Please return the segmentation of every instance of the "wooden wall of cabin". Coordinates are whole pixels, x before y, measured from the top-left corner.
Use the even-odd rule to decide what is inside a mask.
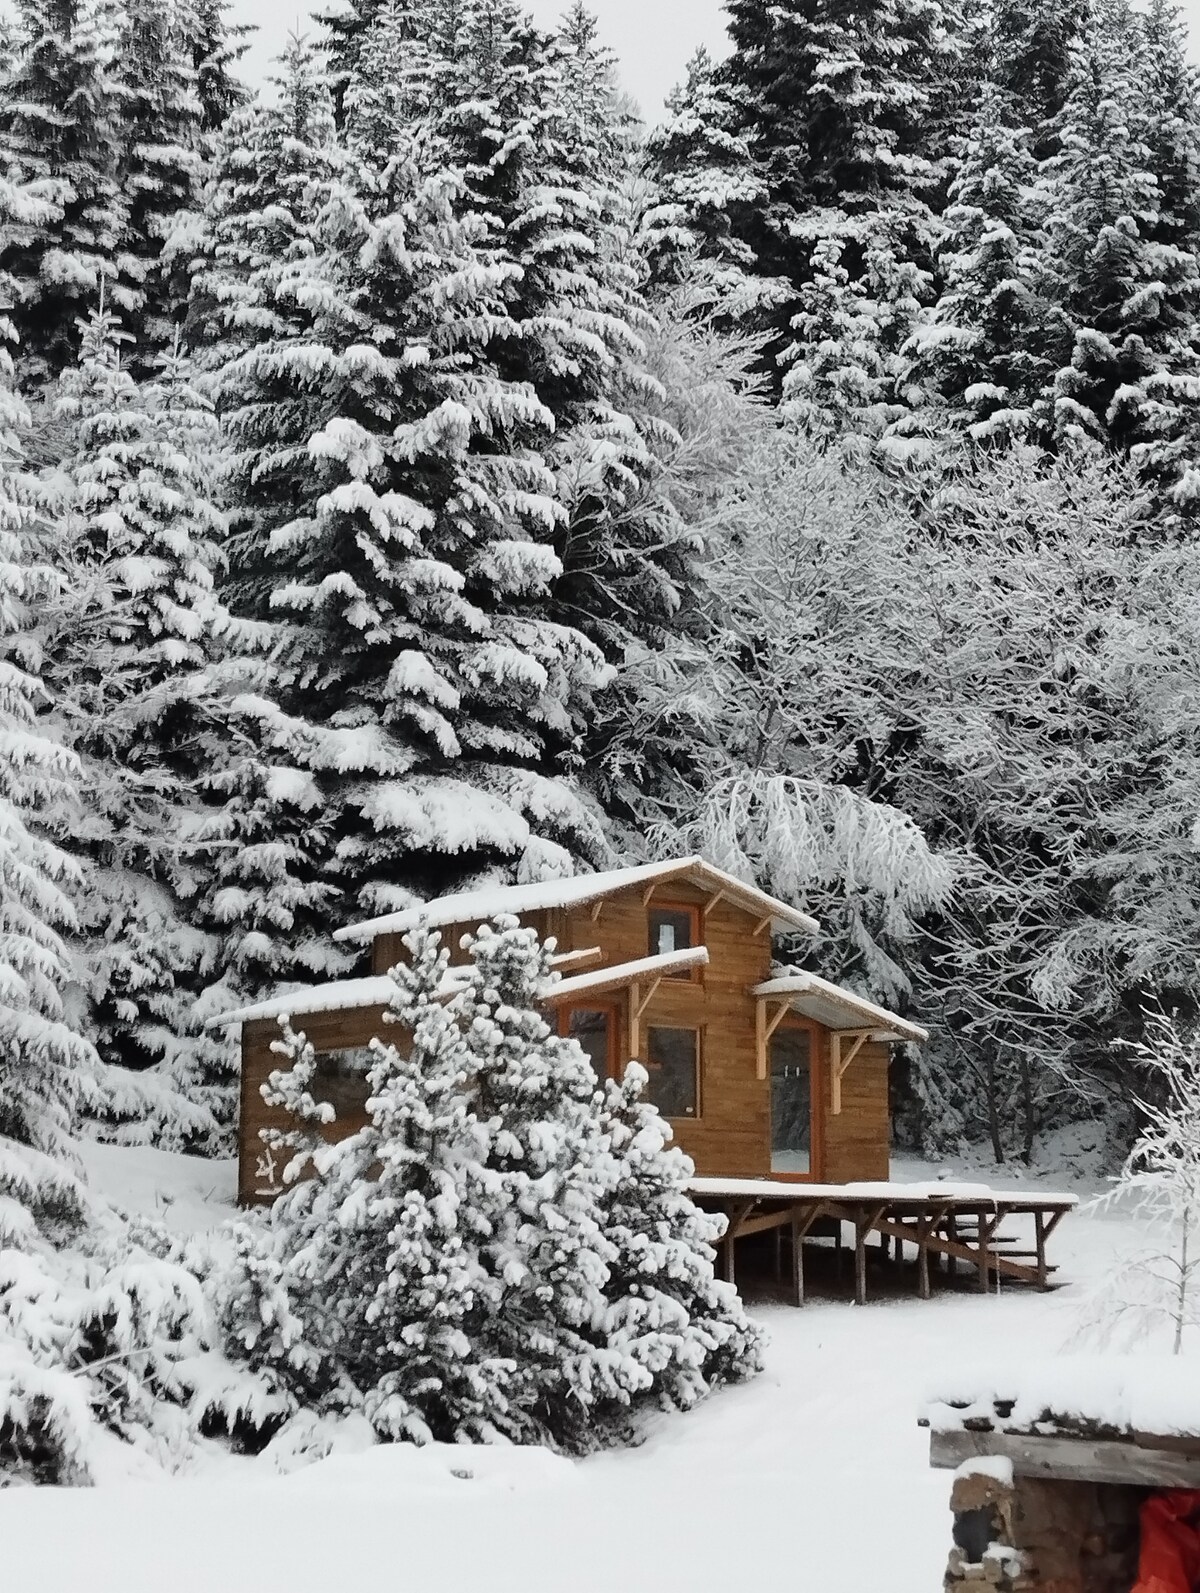
[[[238,1201],[244,1205],[271,1203],[277,1194],[287,1153],[271,1153],[275,1158],[274,1178],[264,1177],[262,1163],[268,1152],[259,1135],[264,1128],[284,1130],[296,1124],[283,1109],[266,1104],[260,1091],[272,1072],[284,1065],[284,1060],[270,1046],[281,1037],[276,1020],[257,1020],[243,1025],[238,1148]],[[381,1006],[354,1010],[312,1014],[294,1019],[293,1028],[304,1032],[318,1052],[346,1050],[366,1046],[374,1036],[385,1032]],[[332,1143],[346,1137],[366,1124],[364,1081],[361,1108],[340,1111],[338,1118],[323,1131]]]
[[[748,990],[769,975],[772,954],[769,927],[755,935],[755,919],[745,911],[721,900],[702,920],[702,938],[711,956],[699,979],[663,979],[640,1022],[640,1059],[646,1059],[646,1028],[655,1025],[701,1028],[701,1073],[698,1117],[673,1120],[676,1142],[692,1157],[701,1176],[756,1176],[770,1173],[770,1082],[756,1077],[755,1003]],[[636,889],[606,899],[597,917],[591,905],[546,915],[545,933],[555,934],[560,952],[600,947],[604,965],[627,962],[650,955],[648,913],[642,890]],[[648,907],[683,905],[704,908],[712,894],[674,881],[655,894]],[[626,1030],[619,1038],[618,1056],[628,1060],[628,994],[620,993],[619,1006]]]
[[[829,1032],[824,1030],[820,1091],[823,1114],[822,1132],[824,1151],[823,1181],[834,1183],[887,1180],[890,1167],[890,1122],[888,1076],[890,1053],[887,1044],[866,1042],[844,1073],[841,1090],[841,1112],[832,1114]]]

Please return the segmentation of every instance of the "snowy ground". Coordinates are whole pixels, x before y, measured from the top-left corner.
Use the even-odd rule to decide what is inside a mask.
[[[269,1587],[312,1593],[348,1586],[421,1589],[423,1593],[650,1593],[726,1593],[761,1579],[824,1593],[935,1593],[949,1545],[948,1476],[927,1468],[927,1438],[915,1418],[928,1386],[954,1361],[1053,1355],[1074,1339],[1082,1295],[1132,1240],[1131,1223],[1118,1217],[1079,1214],[1067,1219],[1051,1247],[1067,1285],[1053,1294],[943,1295],[926,1304],[904,1298],[857,1308],[838,1302],[761,1309],[772,1338],[766,1373],[746,1387],[723,1392],[691,1415],[656,1417],[641,1448],[573,1463],[539,1451],[375,1449],[340,1455],[282,1477],[265,1461],[226,1457],[180,1480],[130,1480],[114,1455],[112,1475],[90,1490],[19,1489],[0,1492],[4,1586],[30,1593],[257,1593]],[[94,1181],[128,1204],[190,1229],[221,1219],[233,1170],[147,1151],[92,1151]],[[896,1178],[928,1178],[932,1170],[913,1164],[896,1166]],[[1036,1181],[1045,1187],[1070,1185],[1061,1167]]]

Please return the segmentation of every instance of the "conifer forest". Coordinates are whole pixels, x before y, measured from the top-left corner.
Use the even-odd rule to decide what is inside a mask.
[[[694,54],[658,125],[644,123],[582,0],[547,32],[513,0],[348,0],[293,35],[263,90],[242,82],[246,33],[223,0],[18,0],[0,32],[0,1471],[39,1481],[87,1480],[96,1430],[157,1435],[203,1383],[207,1430],[273,1432],[300,1410],[358,1409],[383,1439],[544,1441],[572,1454],[623,1440],[639,1400],[683,1408],[760,1364],[760,1330],[701,1263],[715,1235],[631,1070],[597,1108],[576,1055],[535,1013],[547,953],[514,927],[482,931],[454,1013],[435,999],[446,950],[417,935],[402,998],[414,1053],[377,1052],[374,1124],[335,1165],[298,1129],[292,1148],[318,1168],[277,1218],[239,1222],[224,1251],[203,1254],[152,1222],[96,1211],[79,1148],[96,1142],[218,1159],[232,1155],[240,1070],[236,1035],[208,1020],[280,990],[367,971],[335,929],[479,883],[523,883],[694,853],[821,920],[789,959],[931,1029],[892,1064],[893,1140],[930,1160],[969,1149],[1018,1173],[1046,1131],[1092,1123],[1119,1165],[1164,1087],[1148,1037],[1169,1013],[1185,1033],[1200,1014],[1200,78],[1169,0],[726,0],[729,55]],[[529,1217],[539,1160],[569,1144],[578,1175],[576,1248]],[[289,1031],[277,1091],[304,1119],[311,1046]],[[654,1333],[639,1316],[638,1249],[660,1223]],[[514,1310],[495,1247],[553,1289]],[[414,1150],[391,1154],[420,1119],[423,1220],[413,1218]],[[468,1075],[498,1102],[490,1119],[446,1083]]]

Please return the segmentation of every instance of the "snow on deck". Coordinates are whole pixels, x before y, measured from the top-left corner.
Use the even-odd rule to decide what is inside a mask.
[[[1015,1202],[1054,1206],[1073,1207],[1078,1204],[1077,1196],[1016,1189],[1001,1190],[982,1183],[941,1181],[930,1183],[873,1181],[839,1184],[822,1184],[800,1180],[778,1180],[751,1178],[694,1177],[689,1183],[689,1191],[695,1195],[714,1197],[803,1200],[819,1199],[932,1202],[950,1200],[964,1202],[1009,1204]]]

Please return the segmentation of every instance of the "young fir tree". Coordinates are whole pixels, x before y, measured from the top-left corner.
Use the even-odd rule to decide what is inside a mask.
[[[603,1102],[587,1059],[576,1043],[553,1034],[539,1010],[549,978],[549,951],[510,918],[473,937],[467,965],[453,969],[436,933],[408,936],[409,961],[394,969],[396,1041],[376,1044],[368,1076],[367,1127],[333,1145],[315,1131],[334,1114],[313,1096],[313,1048],[293,1034],[280,1046],[292,1066],[272,1076],[269,1099],[290,1111],[298,1128],[272,1136],[274,1151],[294,1153],[287,1177],[294,1187],[274,1208],[266,1247],[247,1234],[220,1291],[229,1346],[297,1395],[321,1405],[361,1407],[382,1439],[415,1441],[501,1438],[581,1452],[626,1435],[633,1411],[647,1400],[689,1405],[716,1382],[757,1370],[758,1337],[731,1292],[712,1283],[711,1224],[686,1200],[684,1159],[663,1154],[665,1131],[652,1110],[638,1104],[636,1084]]]
[[[134,1120],[122,1132],[166,1145],[217,1148],[232,1122],[233,1069],[221,1043],[202,1033],[193,1006],[213,961],[216,945],[193,927],[186,903],[201,891],[207,875],[195,840],[197,789],[221,754],[223,732],[207,671],[220,612],[212,591],[225,527],[211,499],[212,416],[177,354],[169,358],[160,381],[141,390],[121,364],[119,340],[112,315],[100,309],[86,327],[81,363],[63,373],[56,407],[64,458],[52,485],[61,509],[63,533],[57,550],[68,580],[68,598],[47,641],[47,674],[65,705],[71,743],[87,771],[85,813],[69,842],[86,867],[87,888],[80,903],[93,1035],[103,1059],[111,1065],[109,1112],[116,1120]],[[122,1070],[154,1070],[136,1079]]]
[[[94,303],[104,281],[111,305],[119,312],[133,312],[139,303],[138,283],[129,276],[120,257],[129,208],[120,187],[121,98],[115,62],[115,23],[110,9],[85,0],[22,0],[20,37],[0,95],[0,149],[13,180],[36,183],[56,201],[58,213],[32,226],[10,217],[5,229],[0,265],[13,279],[16,297],[12,313],[19,340],[19,359],[26,378],[38,385],[52,381],[78,350],[77,321],[88,305]]]
[[[600,1124],[619,1171],[605,1203],[605,1232],[614,1252],[605,1293],[610,1302],[606,1326],[609,1342],[649,1372],[660,1400],[687,1410],[719,1383],[742,1379],[759,1368],[763,1335],[746,1315],[734,1288],[714,1278],[715,1243],[720,1238],[720,1222],[697,1208],[686,1191],[695,1167],[681,1151],[669,1145],[670,1129],[644,1098],[648,1077],[642,1065],[630,1061],[622,1081],[607,1080]]]

